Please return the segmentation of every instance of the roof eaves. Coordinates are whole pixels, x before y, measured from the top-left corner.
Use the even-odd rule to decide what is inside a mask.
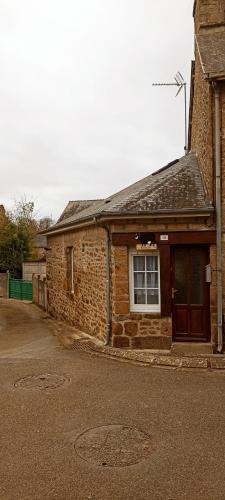
[[[204,79],[211,81],[218,80],[225,80],[225,72],[220,72],[222,73],[216,72],[218,73],[204,73]]]
[[[164,209],[149,211],[127,212],[123,213],[119,212],[105,212],[97,213],[94,215],[79,219],[75,221],[62,225],[53,227],[50,229],[45,231],[44,234],[47,236],[51,236],[51,234],[63,233],[70,230],[89,225],[97,224],[102,220],[122,219],[141,218],[147,218],[151,217],[153,218],[168,217],[196,216],[201,217],[210,216],[214,211],[214,206],[208,206],[208,207],[184,209],[169,209]]]
[[[64,224],[57,224],[48,229],[44,231],[39,233],[40,234],[48,236],[49,235],[53,233],[59,232],[63,232],[72,228],[80,225],[81,224],[91,223],[91,222],[95,223],[97,218],[100,215],[97,213],[84,217],[80,217],[79,219],[68,222],[67,223],[66,220]]]
[[[168,209],[148,210],[150,211],[145,210],[141,211],[141,210],[137,211],[121,212],[115,212],[117,211],[111,212],[102,211],[98,218],[107,217],[128,217],[146,216],[150,217],[149,216],[157,214],[172,214],[193,213],[210,213],[214,211],[214,207],[212,206],[205,206],[207,207],[202,207],[200,208],[196,207],[192,208]]]

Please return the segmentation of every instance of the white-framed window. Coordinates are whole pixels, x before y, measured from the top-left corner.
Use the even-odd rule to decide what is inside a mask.
[[[72,246],[70,246],[66,248],[67,266],[67,288],[70,293],[74,294],[74,250]]]
[[[129,267],[130,271],[130,307],[131,311],[148,312],[160,312],[160,263],[159,254],[155,252],[142,253],[138,253],[134,251],[130,251],[130,263]]]

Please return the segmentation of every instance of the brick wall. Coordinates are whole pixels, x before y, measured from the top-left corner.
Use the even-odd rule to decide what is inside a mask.
[[[105,259],[105,231],[101,228],[90,228],[48,238],[48,245],[51,249],[47,254],[47,274],[49,301],[49,313],[56,317],[64,319],[84,331],[102,339],[105,335],[106,325],[106,315],[105,306],[106,302],[105,285],[106,280]],[[74,295],[68,291],[66,250],[68,246],[74,246]]]

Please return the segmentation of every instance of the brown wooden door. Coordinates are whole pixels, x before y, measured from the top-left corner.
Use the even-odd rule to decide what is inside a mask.
[[[174,247],[173,253],[172,278],[172,300],[173,322],[173,340],[182,341],[196,341],[203,342],[209,341],[210,327],[209,283],[208,285],[205,280],[205,267],[209,262],[208,248],[203,246],[189,247],[180,247]]]

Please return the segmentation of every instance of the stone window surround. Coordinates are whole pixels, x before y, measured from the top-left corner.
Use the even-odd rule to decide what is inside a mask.
[[[143,251],[138,251],[134,249],[130,249],[129,254],[129,284],[130,306],[130,313],[153,313],[153,314],[157,313],[160,318],[161,308],[161,300],[160,277],[160,256],[158,251],[148,251],[144,250]],[[159,300],[159,304],[147,304],[143,305],[139,304],[134,304],[133,295],[134,285],[133,274],[133,256],[150,256],[152,255],[158,257],[158,282]]]

